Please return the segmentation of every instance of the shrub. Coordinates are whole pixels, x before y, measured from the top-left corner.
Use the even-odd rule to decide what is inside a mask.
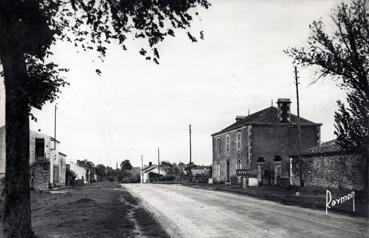
[[[230,180],[231,184],[238,184],[238,177],[235,175],[234,175],[230,177]]]
[[[208,183],[208,179],[211,177],[207,174],[196,174],[193,179],[193,182],[200,183]]]

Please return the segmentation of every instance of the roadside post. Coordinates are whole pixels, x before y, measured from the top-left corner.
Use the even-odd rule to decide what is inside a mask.
[[[249,176],[253,174],[253,170],[251,169],[237,169],[236,171],[236,175],[242,177],[243,189],[246,189],[247,187],[247,181]]]

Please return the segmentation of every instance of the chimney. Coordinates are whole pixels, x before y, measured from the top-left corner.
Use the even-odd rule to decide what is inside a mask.
[[[152,164],[151,160],[149,163],[149,166],[153,165]]]
[[[236,122],[242,121],[246,116],[236,116],[235,121],[236,119]]]
[[[291,122],[290,115],[290,106],[291,102],[289,98],[279,98],[277,102],[278,108],[278,113],[277,117],[278,119],[278,123],[289,123]]]

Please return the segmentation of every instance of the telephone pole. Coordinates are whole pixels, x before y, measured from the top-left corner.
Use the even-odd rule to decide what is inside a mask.
[[[301,149],[301,126],[300,117],[299,98],[299,93],[298,84],[299,86],[298,77],[298,73],[296,65],[294,68],[295,78],[296,93],[297,103],[297,124],[298,142],[298,152],[299,170],[299,174],[300,186],[303,187],[304,187],[304,185],[302,177],[302,168]]]
[[[57,118],[56,120],[57,116],[57,104],[56,102],[54,109],[54,150],[56,150],[56,128]]]
[[[160,177],[160,149],[158,146],[158,173]]]
[[[191,133],[192,135],[191,127],[191,123],[189,126],[189,149],[190,167],[192,163],[192,146]]]
[[[143,183],[144,178],[143,174],[144,176],[143,169],[143,155],[141,155],[141,183]]]

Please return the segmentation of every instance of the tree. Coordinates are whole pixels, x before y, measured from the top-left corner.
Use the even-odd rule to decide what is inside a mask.
[[[96,167],[96,174],[98,177],[98,181],[102,181],[105,177],[106,173],[105,175],[105,169],[106,169],[104,165],[102,164],[98,164]]]
[[[116,174],[118,172],[111,167],[107,166],[106,169],[106,179],[107,177],[108,181],[112,181],[111,182],[115,180]]]
[[[123,161],[122,161],[120,165],[122,171],[123,170],[131,170],[132,168],[132,166],[129,160],[125,160]]]
[[[45,102],[56,100],[60,87],[67,84],[60,73],[65,71],[46,57],[52,54],[49,48],[59,40],[65,40],[71,42],[85,50],[95,50],[100,53],[100,57],[104,57],[106,53],[106,45],[114,41],[122,45],[122,49],[126,49],[125,43],[129,34],[133,38],[141,39],[149,45],[138,52],[147,59],[157,63],[160,57],[156,45],[168,36],[174,36],[174,30],[178,28],[188,29],[192,20],[190,10],[199,6],[207,8],[210,4],[205,0],[71,0],[67,1],[53,0],[1,0],[0,5],[0,59],[2,67],[6,92],[6,168],[4,214],[4,231],[8,237],[18,237],[27,238],[32,236],[31,222],[29,173],[29,115],[31,107],[41,108]],[[193,41],[197,40],[189,31],[188,36]],[[97,68],[96,73],[102,73]]]
[[[348,151],[361,153],[364,157],[366,162],[365,187],[368,192],[369,146],[369,73],[369,16],[367,10],[368,5],[365,0],[354,0],[350,5],[343,3],[337,6],[332,16],[334,27],[333,33],[329,34],[322,21],[315,21],[310,25],[311,35],[308,39],[308,46],[305,48],[291,48],[285,52],[294,58],[294,62],[304,66],[316,66],[320,74],[316,81],[324,77],[334,78],[340,88],[347,90],[347,106],[342,102],[338,101],[338,110],[335,114],[335,133],[337,136],[337,142],[344,149]]]

